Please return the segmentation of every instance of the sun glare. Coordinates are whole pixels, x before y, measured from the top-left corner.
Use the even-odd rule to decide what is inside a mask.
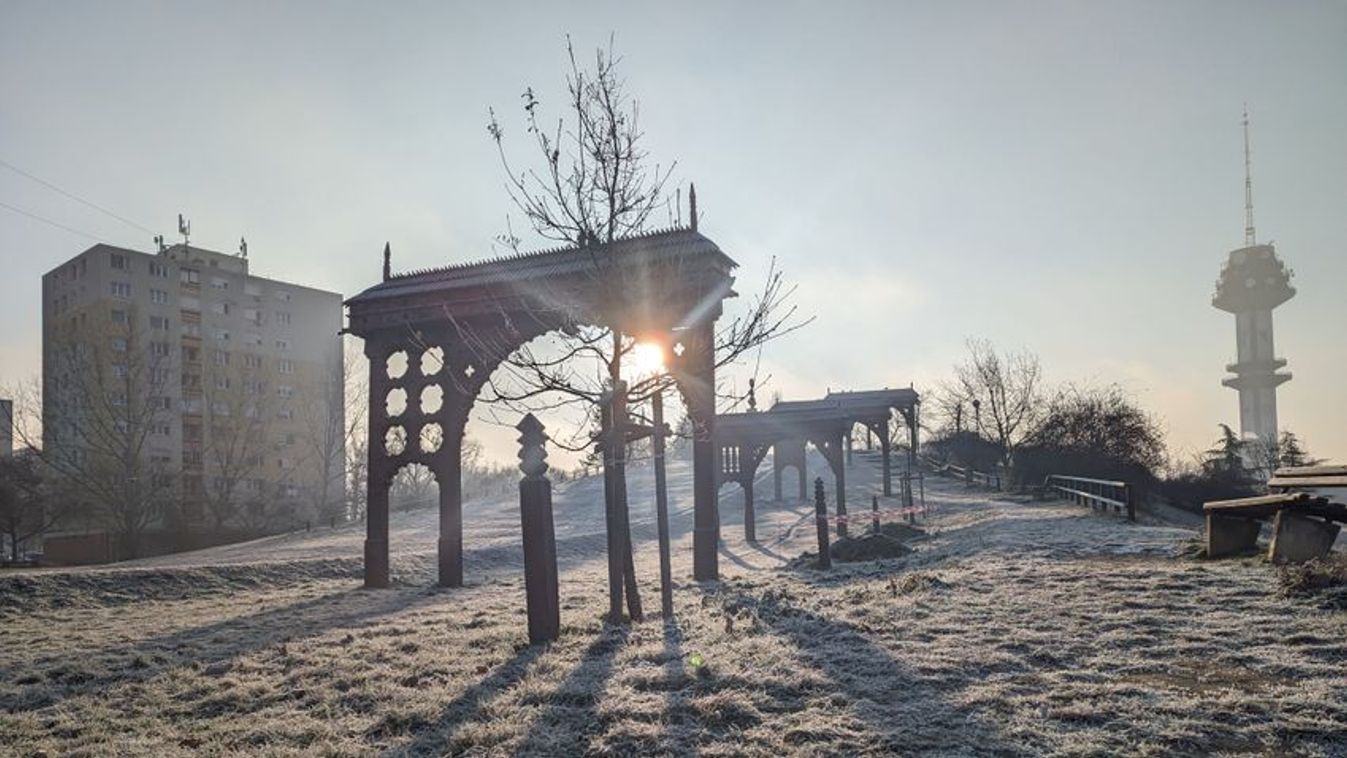
[[[659,344],[638,342],[634,346],[629,358],[632,369],[637,376],[647,376],[655,374],[664,369],[664,357],[662,348]]]

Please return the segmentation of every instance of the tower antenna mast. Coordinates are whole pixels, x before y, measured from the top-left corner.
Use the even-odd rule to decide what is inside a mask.
[[[1245,181],[1245,246],[1250,247],[1256,245],[1256,239],[1253,210],[1253,202],[1251,172],[1251,163],[1248,110],[1245,104],[1242,123],[1243,127],[1244,145]]]

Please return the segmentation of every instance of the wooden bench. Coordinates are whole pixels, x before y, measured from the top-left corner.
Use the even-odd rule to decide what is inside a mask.
[[[1245,553],[1255,548],[1263,520],[1273,519],[1273,537],[1269,550],[1269,559],[1275,563],[1297,563],[1325,555],[1330,551],[1340,530],[1339,523],[1347,523],[1347,504],[1337,502],[1324,491],[1347,490],[1347,466],[1317,466],[1278,469],[1268,483],[1269,495],[1204,503],[1206,518],[1206,555],[1211,558]]]

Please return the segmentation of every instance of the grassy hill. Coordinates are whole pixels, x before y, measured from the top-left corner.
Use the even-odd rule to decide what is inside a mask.
[[[791,560],[813,547],[812,510],[804,503],[759,504],[759,545],[743,542],[738,488],[722,491],[722,582],[700,585],[690,582],[690,474],[679,464],[672,471],[677,623],[654,618],[627,628],[605,627],[606,579],[599,481],[581,480],[558,490],[556,502],[563,624],[562,640],[545,647],[527,646],[517,504],[507,499],[465,507],[466,588],[433,588],[435,512],[397,514],[393,526],[396,587],[375,592],[359,589],[361,531],[356,527],[289,535],[109,568],[0,576],[0,755],[154,755],[585,754],[1140,754],[1347,755],[1347,615],[1279,596],[1274,571],[1257,561],[1199,562],[1179,556],[1189,529],[1126,523],[1061,503],[1019,503],[948,481],[927,483],[933,511],[907,557],[816,571]],[[635,466],[630,475],[638,566],[647,611],[659,609],[649,471]],[[877,488],[874,460],[860,455],[848,474],[853,511]]]

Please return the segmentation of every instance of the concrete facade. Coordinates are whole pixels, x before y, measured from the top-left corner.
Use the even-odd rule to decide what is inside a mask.
[[[80,356],[83,374],[93,369],[111,388],[120,407],[152,402],[156,412],[144,416],[148,430],[141,452],[175,479],[181,515],[189,526],[206,522],[206,499],[227,478],[238,478],[238,499],[274,504],[280,501],[292,511],[291,525],[319,515],[303,511],[319,471],[342,471],[340,448],[320,454],[313,438],[325,424],[343,423],[342,295],[253,275],[246,258],[179,244],[154,254],[98,244],[43,275],[43,421],[45,446],[75,448],[88,444],[95,415],[89,408],[88,380],[72,371],[72,356]]]
[[[1289,285],[1291,272],[1278,257],[1272,245],[1251,245],[1231,252],[1222,270],[1212,302],[1213,306],[1235,315],[1237,360],[1225,368],[1235,375],[1222,380],[1222,384],[1239,392],[1240,427],[1242,436],[1276,441],[1278,424],[1276,402],[1276,387],[1292,378],[1290,373],[1279,371],[1288,363],[1275,355],[1272,310],[1295,295],[1295,289]]]

